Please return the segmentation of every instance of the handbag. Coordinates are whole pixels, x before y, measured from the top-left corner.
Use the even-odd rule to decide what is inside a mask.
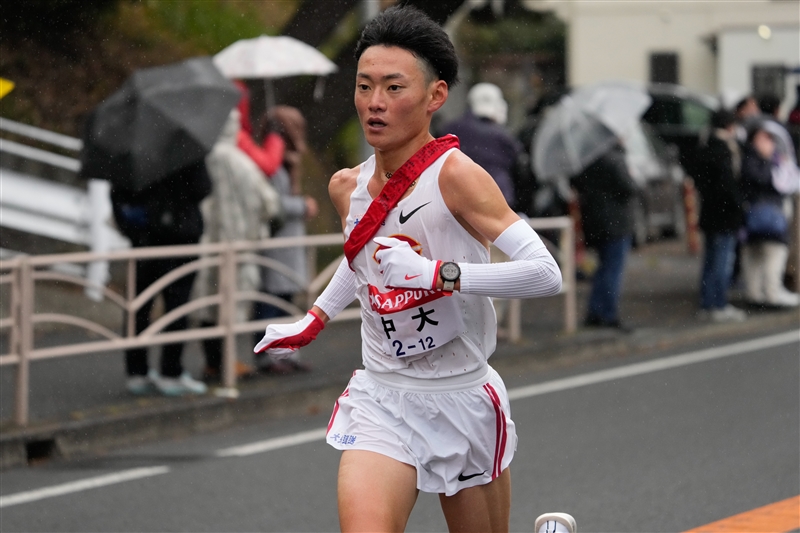
[[[781,240],[785,239],[788,228],[788,222],[780,206],[771,202],[759,201],[751,205],[747,211],[745,217],[745,224],[748,236],[762,238]]]

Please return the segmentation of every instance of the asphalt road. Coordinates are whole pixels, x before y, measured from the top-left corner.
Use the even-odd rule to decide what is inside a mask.
[[[681,532],[800,494],[800,334],[795,332],[681,353],[664,353],[636,359],[596,361],[568,368],[509,376],[508,382],[520,443],[512,467],[513,497],[511,530],[531,532],[534,518],[543,511],[564,510],[576,516],[580,531]],[[281,420],[132,449],[80,462],[53,462],[3,472],[0,476],[0,531],[27,531],[337,531],[335,487],[338,453],[322,441],[328,412],[313,417]],[[445,531],[435,495],[421,495],[407,531]]]

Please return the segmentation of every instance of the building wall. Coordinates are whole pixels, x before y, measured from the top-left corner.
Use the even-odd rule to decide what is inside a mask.
[[[599,1],[587,2],[570,0],[554,1],[534,1],[525,3],[530,7],[555,10],[568,25],[567,75],[569,85],[579,85],[609,79],[626,79],[648,83],[650,73],[649,64],[650,54],[656,52],[676,52],[679,56],[679,82],[690,88],[710,93],[718,93],[723,89],[716,56],[717,36],[729,28],[746,28],[754,32],[758,25],[793,25],[796,34],[800,19],[799,3],[795,0],[756,0],[748,2],[717,0],[682,2],[659,0],[643,0],[636,2]],[[726,80],[732,75],[725,69]],[[795,46],[794,60],[798,60]]]
[[[720,88],[748,94],[752,89],[752,69],[754,65],[781,65],[796,66],[800,65],[800,33],[797,28],[784,26],[771,26],[769,39],[762,38],[752,27],[726,29],[718,36],[718,49],[717,76]],[[794,103],[795,93],[794,85],[800,84],[800,76],[786,76],[784,92],[784,108]]]

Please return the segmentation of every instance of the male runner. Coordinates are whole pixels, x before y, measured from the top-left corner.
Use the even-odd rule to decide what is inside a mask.
[[[376,153],[358,167],[337,172],[330,181],[329,193],[343,223],[346,258],[307,316],[295,324],[269,326],[256,350],[285,355],[314,339],[325,323],[357,297],[361,305],[363,370],[357,370],[335,406],[327,434],[328,443],[342,451],[338,482],[339,518],[342,531],[403,531],[420,490],[437,493],[450,531],[508,531],[510,506],[510,463],[516,448],[517,438],[504,382],[486,361],[496,347],[496,319],[490,297],[524,298],[557,294],[562,286],[559,268],[536,233],[510,209],[492,177],[457,149],[457,139],[451,135],[435,141],[429,132],[432,114],[446,102],[449,87],[457,82],[457,60],[453,46],[443,29],[415,8],[399,7],[386,10],[367,25],[357,46],[356,108],[366,138]],[[542,531],[575,531],[574,519],[562,513],[551,513],[536,520]],[[512,261],[491,265],[488,251],[490,242],[508,255]],[[398,183],[410,184],[392,200],[386,200]],[[372,215],[374,198],[385,209],[377,219]]]

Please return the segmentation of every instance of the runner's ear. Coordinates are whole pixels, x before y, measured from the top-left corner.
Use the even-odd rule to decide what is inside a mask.
[[[428,106],[428,112],[432,114],[442,107],[448,98],[448,86],[446,82],[442,80],[434,80],[429,86],[429,94],[430,98]]]

